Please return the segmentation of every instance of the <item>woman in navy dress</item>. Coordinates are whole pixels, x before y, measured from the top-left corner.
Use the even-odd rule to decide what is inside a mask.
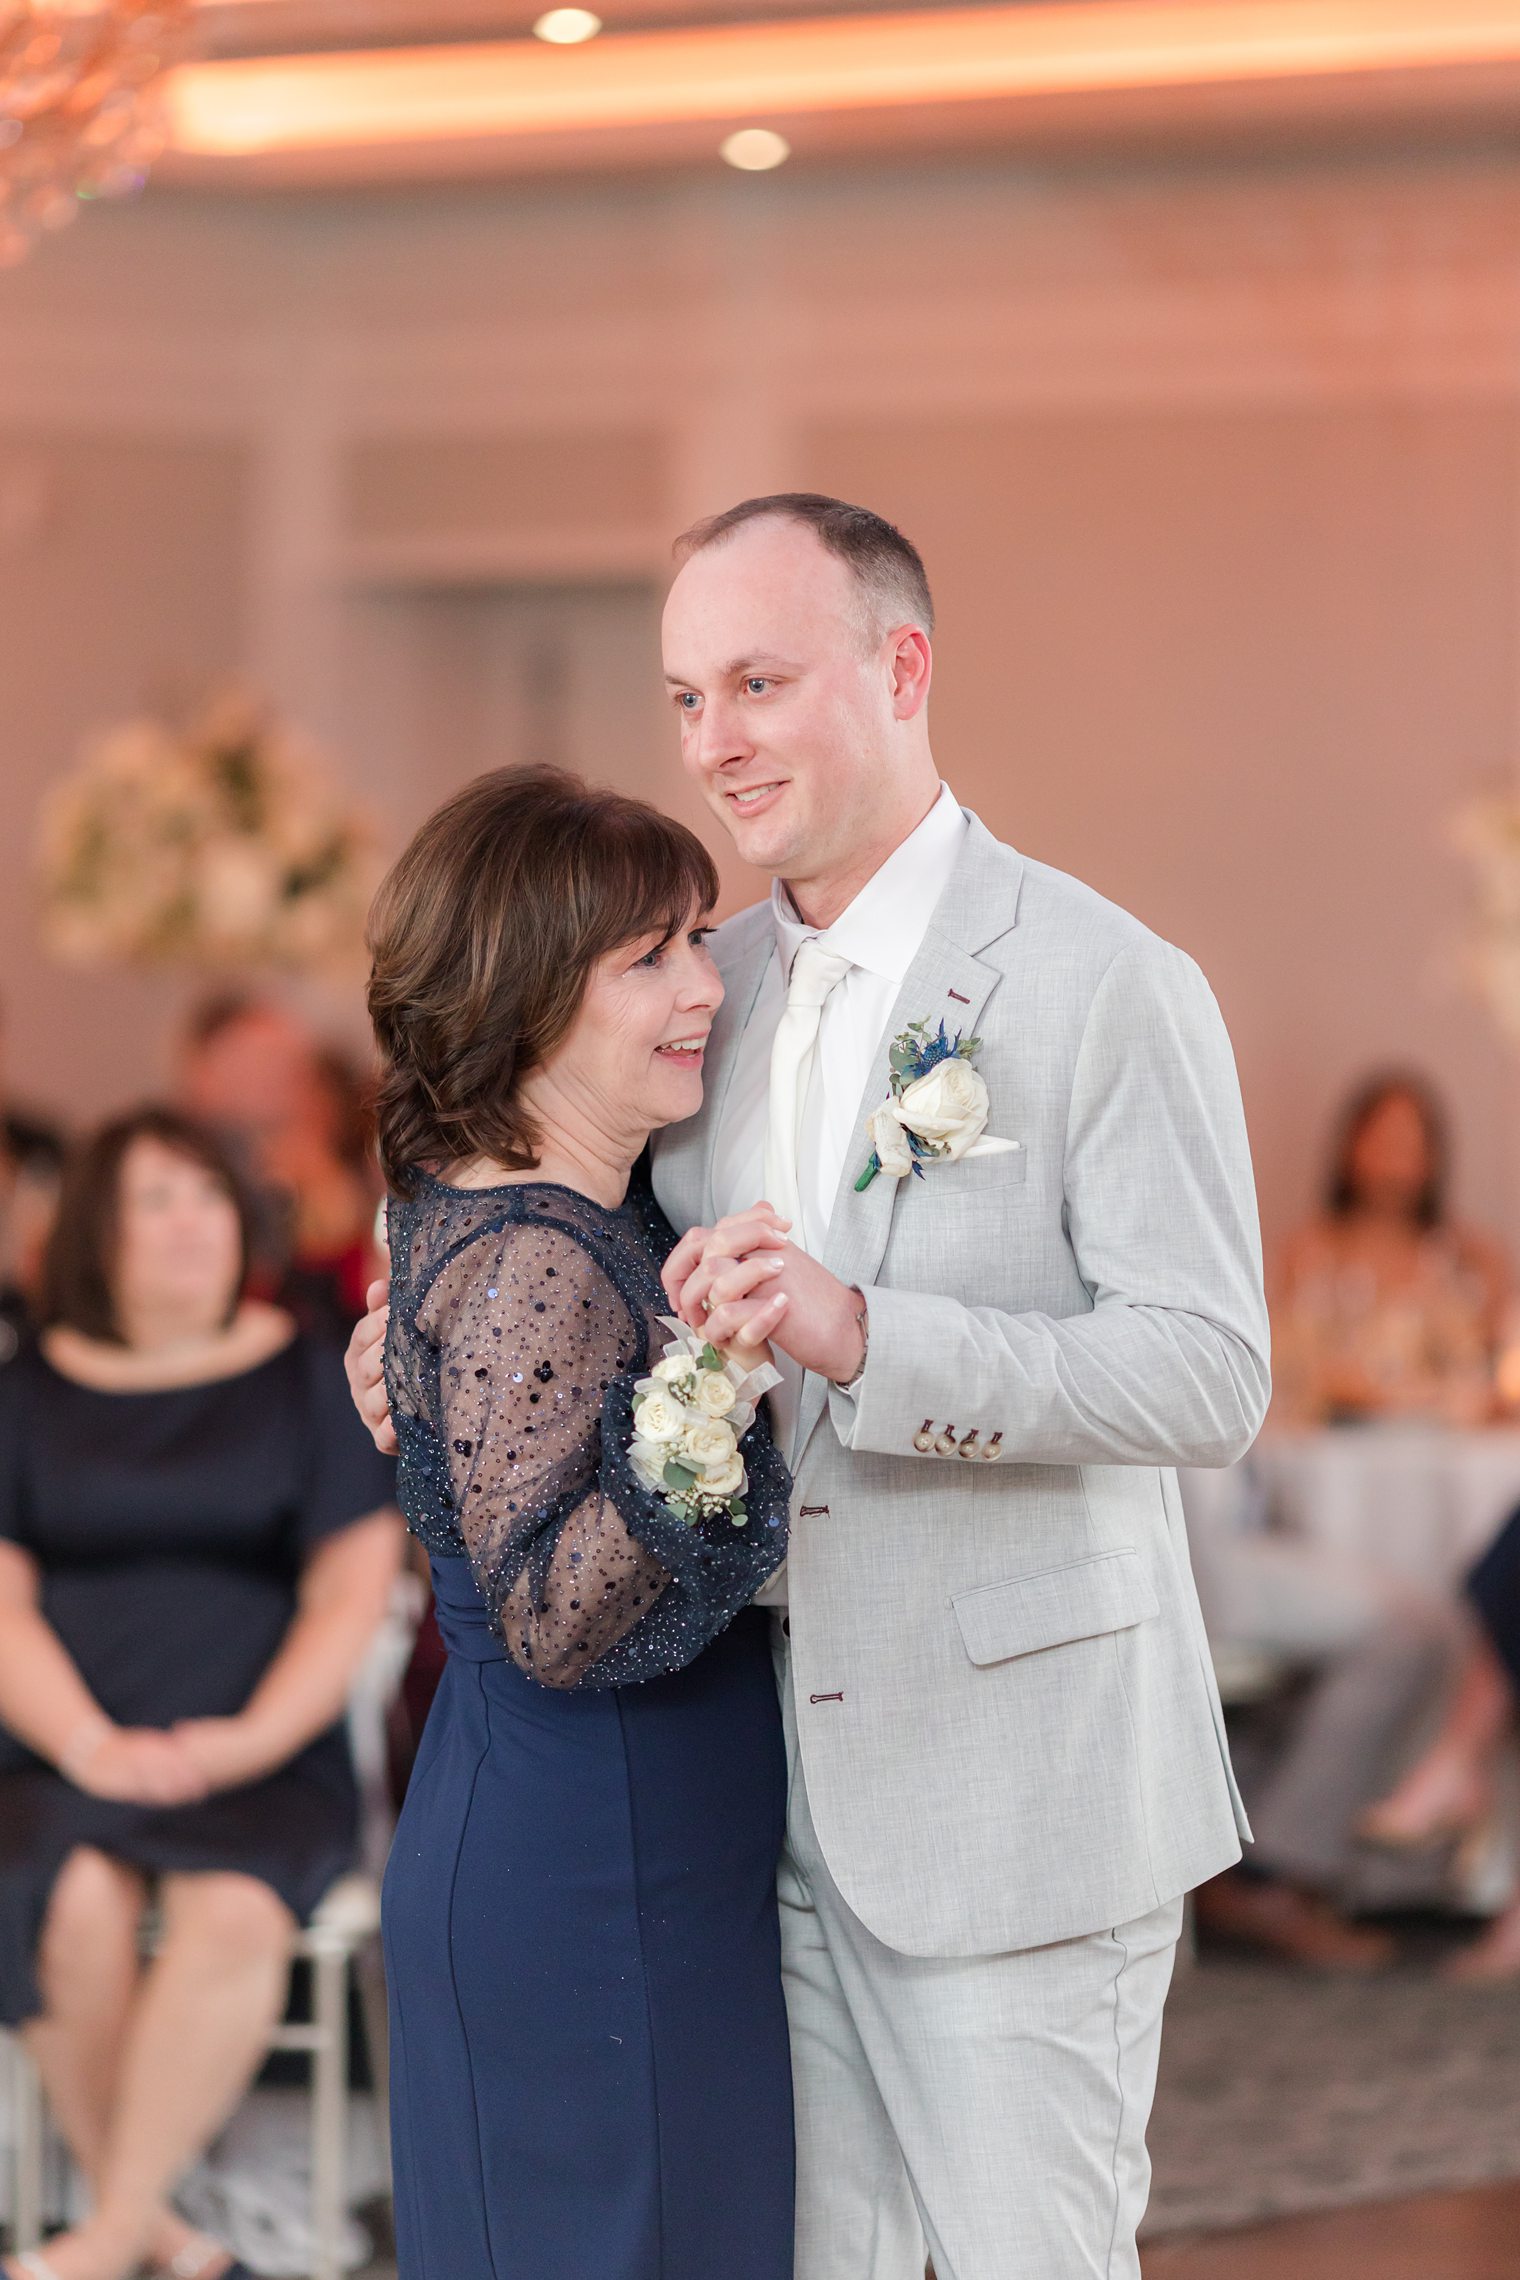
[[[32,2254],[4,2261],[5,2280],[121,2280],[140,2269],[177,2280],[249,2280],[224,2246],[195,2234],[168,2203],[177,2176],[211,2141],[257,2068],[286,1997],[292,1937],[356,1857],[359,1799],[341,1716],[351,1680],[382,1620],[402,1545],[391,1472],[352,1414],[337,1353],[305,1337],[286,1313],[244,1298],[248,1226],[232,1167],[210,1135],[170,1112],[147,1109],[107,1125],[71,1163],[48,1255],[42,1336],[0,1371],[0,2023],[25,2031],[57,2123],[92,2190],[88,2218]],[[151,1900],[159,1920],[152,1963],[140,1957],[141,1922]]]
[[[543,769],[478,779],[427,824],[383,888],[374,918],[371,1006],[382,1051],[381,1144],[390,1184],[391,1307],[386,1366],[404,1513],[429,1550],[448,1666],[422,1741],[385,1882],[385,1931],[393,2026],[392,2108],[400,2280],[791,2280],[793,2119],[774,1887],[786,1782],[766,1619],[749,1602],[784,1555],[788,1480],[761,1420],[744,1439],[749,1517],[683,1521],[629,1469],[633,1392],[664,1346],[659,1268],[676,1238],[655,1204],[640,1159],[651,1131],[701,1104],[701,1048],[723,990],[701,934],[718,883],[700,842],[657,812]],[[755,1362],[780,1311],[752,1264],[731,1295],[755,1297],[741,1358]]]

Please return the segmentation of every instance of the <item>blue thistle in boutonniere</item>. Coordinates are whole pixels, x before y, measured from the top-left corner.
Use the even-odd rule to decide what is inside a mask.
[[[927,1020],[912,1023],[892,1041],[889,1051],[889,1097],[868,1119],[872,1151],[854,1187],[860,1193],[881,1173],[896,1179],[909,1173],[922,1179],[925,1165],[1002,1152],[1017,1144],[984,1135],[990,1105],[985,1081],[972,1064],[982,1039],[948,1034],[942,1018],[934,1029]]]

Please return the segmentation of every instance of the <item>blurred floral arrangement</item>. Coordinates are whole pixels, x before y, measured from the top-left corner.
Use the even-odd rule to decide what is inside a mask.
[[[1489,794],[1463,807],[1453,819],[1452,842],[1473,866],[1476,920],[1466,946],[1465,965],[1469,978],[1510,1042],[1520,1047],[1520,791]]]
[[[49,795],[41,811],[38,853],[46,941],[68,963],[308,971],[352,967],[362,955],[364,917],[379,873],[369,817],[336,793],[319,751],[238,691],[220,697],[182,729],[148,717],[123,723],[88,740],[74,769]]]

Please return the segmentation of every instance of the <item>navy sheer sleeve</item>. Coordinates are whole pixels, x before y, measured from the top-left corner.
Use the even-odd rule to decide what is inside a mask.
[[[735,1617],[784,1556],[789,1479],[760,1418],[742,1445],[750,1480],[746,1527],[723,1515],[689,1526],[635,1479],[628,1462],[634,1389],[662,1342],[658,1265],[663,1249],[641,1208],[605,1215],[567,1191],[527,1186],[495,1193],[496,1211],[482,1215],[482,1198],[438,1189],[419,1207],[392,1207],[393,1295],[387,1369],[401,1454],[400,1499],[411,1524],[437,1550],[467,1553],[509,1655],[528,1675],[553,1688],[617,1686],[683,1668]]]

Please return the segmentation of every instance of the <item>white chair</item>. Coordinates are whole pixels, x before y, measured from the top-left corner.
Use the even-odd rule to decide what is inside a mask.
[[[44,2221],[44,2187],[46,2144],[46,2119],[40,2080],[18,2034],[3,2033],[9,2060],[8,2108],[12,2138],[12,2169],[10,2207],[10,2227],[13,2247],[18,2251],[40,2246]]]
[[[348,2148],[349,1994],[352,1974],[360,1996],[371,2071],[383,2110],[387,2055],[385,1996],[378,1946],[381,1894],[371,1877],[353,1873],[336,1883],[296,1941],[294,1956],[308,1964],[311,1976],[311,2020],[278,2026],[269,2049],[307,2053],[310,2063],[311,2220],[313,2245],[311,2280],[342,2280]],[[18,2252],[43,2245],[46,2118],[40,2081],[19,2037],[10,2036],[13,2129],[12,2234]]]

